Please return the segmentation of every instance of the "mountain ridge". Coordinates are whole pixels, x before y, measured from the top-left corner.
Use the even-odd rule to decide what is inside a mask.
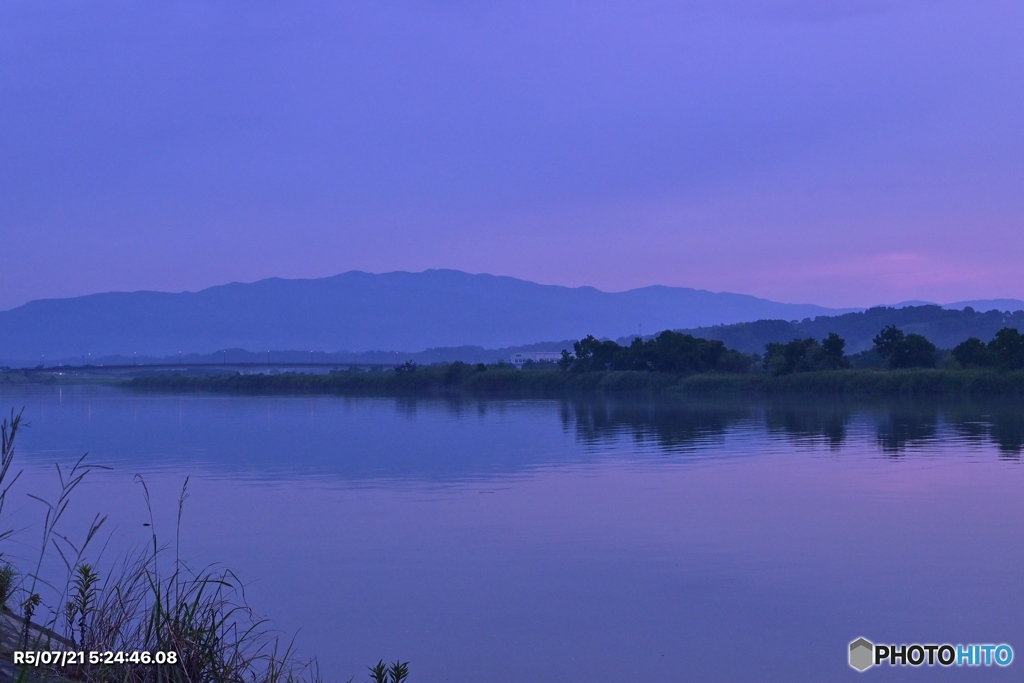
[[[66,298],[36,300],[0,313],[0,359],[32,362],[114,354],[170,355],[180,351],[205,353],[227,348],[356,351],[376,350],[419,351],[430,348],[470,345],[498,348],[587,335],[618,337],[642,326],[647,331],[732,323],[771,317],[790,320],[851,310],[775,302],[750,295],[657,285],[620,292],[604,292],[596,288],[540,284],[512,277],[437,269],[416,273],[402,271],[380,274],[352,271],[323,278],[294,279],[271,277],[251,283],[231,282],[192,292],[106,292]]]
[[[796,339],[814,338],[819,340],[834,332],[845,340],[847,353],[859,353],[873,348],[873,338],[886,326],[893,325],[908,333],[916,333],[924,336],[942,349],[951,349],[969,337],[976,337],[987,343],[1002,328],[1009,327],[1024,331],[1024,305],[1019,306],[1015,312],[993,309],[983,311],[965,308],[957,309],[931,304],[922,306],[894,307],[873,307],[864,311],[846,313],[835,316],[821,316],[800,321],[764,320],[707,327],[690,328],[682,331],[698,337],[722,341],[727,347],[749,353],[762,353],[767,343],[784,343]]]
[[[669,329],[708,331],[720,326],[773,320],[793,324],[815,318],[866,310],[782,303],[748,295],[655,284],[622,292],[605,292],[591,286],[569,287],[536,283],[508,276],[469,273],[441,268],[416,273],[405,271],[377,274],[354,270],[322,278],[266,278],[249,283],[229,282],[194,291],[164,292],[149,290],[95,293],[73,297],[35,300],[0,313],[0,364],[17,365],[79,361],[106,356],[175,356],[180,353],[212,353],[227,349],[355,352],[379,351],[417,353],[432,349],[476,346],[487,350],[520,347],[548,340],[577,339],[588,334],[614,339]],[[1024,303],[1010,298],[952,303],[943,308],[971,306],[979,310],[1024,308]]]

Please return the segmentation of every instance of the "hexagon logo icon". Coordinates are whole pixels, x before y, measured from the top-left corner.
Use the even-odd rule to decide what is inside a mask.
[[[849,648],[849,665],[861,673],[873,665],[873,643],[862,637],[850,643]]]

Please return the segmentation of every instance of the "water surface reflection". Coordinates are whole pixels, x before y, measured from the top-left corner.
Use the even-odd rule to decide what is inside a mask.
[[[0,405],[23,407],[29,422],[20,451],[28,493],[52,491],[52,463],[70,463],[84,451],[112,469],[90,480],[74,510],[84,520],[96,512],[111,514],[109,554],[146,539],[148,518],[134,475],[143,474],[156,501],[158,529],[173,529],[180,482],[191,476],[182,550],[197,563],[222,562],[250,580],[249,598],[286,633],[299,629],[300,650],[318,653],[328,679],[346,680],[380,657],[411,659],[415,681],[629,680],[784,681],[859,680],[845,662],[845,647],[857,635],[893,642],[1007,642],[1024,653],[1023,596],[1019,574],[1024,558],[1021,404],[905,401],[876,402],[711,400],[675,401],[461,401],[135,394],[105,387],[2,387]],[[39,506],[23,495],[5,509],[19,525]],[[986,679],[1017,680],[1019,671],[985,670]],[[764,643],[801,643],[800,659],[784,647],[765,649]],[[899,672],[875,670],[872,679],[900,680]],[[39,529],[23,524],[31,540]]]
[[[643,443],[653,443],[664,452],[685,452],[699,450],[713,443],[721,443],[730,432],[760,430],[771,437],[787,438],[796,444],[811,442],[839,451],[853,435],[860,440],[871,433],[881,453],[897,457],[948,437],[966,444],[994,444],[1004,458],[1018,458],[1024,445],[1024,407],[1018,402],[977,402],[929,399],[877,401],[812,400],[805,401],[782,400],[707,399],[645,402],[613,400],[561,402],[561,412],[564,428],[573,430],[580,443],[598,445],[626,436]]]

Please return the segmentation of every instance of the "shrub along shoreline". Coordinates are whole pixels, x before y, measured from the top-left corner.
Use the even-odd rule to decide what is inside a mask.
[[[838,395],[1024,395],[1024,335],[1014,328],[1002,328],[988,344],[972,337],[947,353],[939,350],[923,336],[887,326],[874,339],[874,348],[851,357],[845,355],[845,340],[831,332],[821,341],[811,338],[766,344],[764,355],[746,354],[726,347],[721,341],[703,339],[667,330],[646,340],[637,337],[629,346],[588,336],[573,343],[573,353],[565,349],[558,363],[528,363],[521,369],[502,363],[491,365],[456,362],[420,367],[411,362],[389,369],[334,371],[326,375],[309,374],[159,375],[133,378],[126,385],[135,389],[245,393],[372,395],[427,395],[558,396],[600,393],[696,394],[719,393]]]
[[[442,396],[463,395],[522,398],[535,397],[543,398],[593,394],[715,395],[719,394],[846,396],[1024,396],[1024,371],[1001,371],[989,369],[905,369],[897,370],[851,369],[827,370],[777,375],[762,373],[706,373],[684,374],[635,371],[595,371],[576,374],[556,369],[518,370],[508,366],[463,366],[453,364],[414,368],[403,372],[381,371],[376,372],[356,371],[318,375],[299,373],[195,376],[173,375],[141,377],[127,381],[124,385],[134,390],[252,394],[384,396]]]

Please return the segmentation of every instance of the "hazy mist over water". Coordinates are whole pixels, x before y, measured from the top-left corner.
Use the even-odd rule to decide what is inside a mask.
[[[459,401],[136,394],[100,387],[4,387],[1,403],[24,408],[30,426],[21,435],[19,462],[27,471],[18,491],[45,494],[55,488],[53,462],[70,463],[87,448],[90,461],[114,469],[94,472],[76,497],[71,533],[95,512],[111,513],[108,544],[100,563],[149,540],[148,515],[135,474],[142,473],[153,496],[158,536],[171,542],[179,487],[190,476],[181,552],[196,565],[217,561],[240,572],[255,609],[288,634],[299,628],[298,648],[317,657],[329,679],[346,680],[380,657],[409,659],[415,680],[629,680],[639,674],[661,679],[818,681],[856,675],[846,664],[846,645],[858,635],[885,642],[1023,642],[1019,614],[1024,604],[1017,572],[1024,559],[1020,457],[1023,433],[1020,406],[909,403],[825,405],[708,401],[656,406],[647,402]],[[31,547],[40,505],[17,494],[8,509],[13,521],[35,524],[18,537]],[[1010,680],[1017,665],[986,672],[997,680]],[[881,668],[870,675],[893,681],[897,674]]]

